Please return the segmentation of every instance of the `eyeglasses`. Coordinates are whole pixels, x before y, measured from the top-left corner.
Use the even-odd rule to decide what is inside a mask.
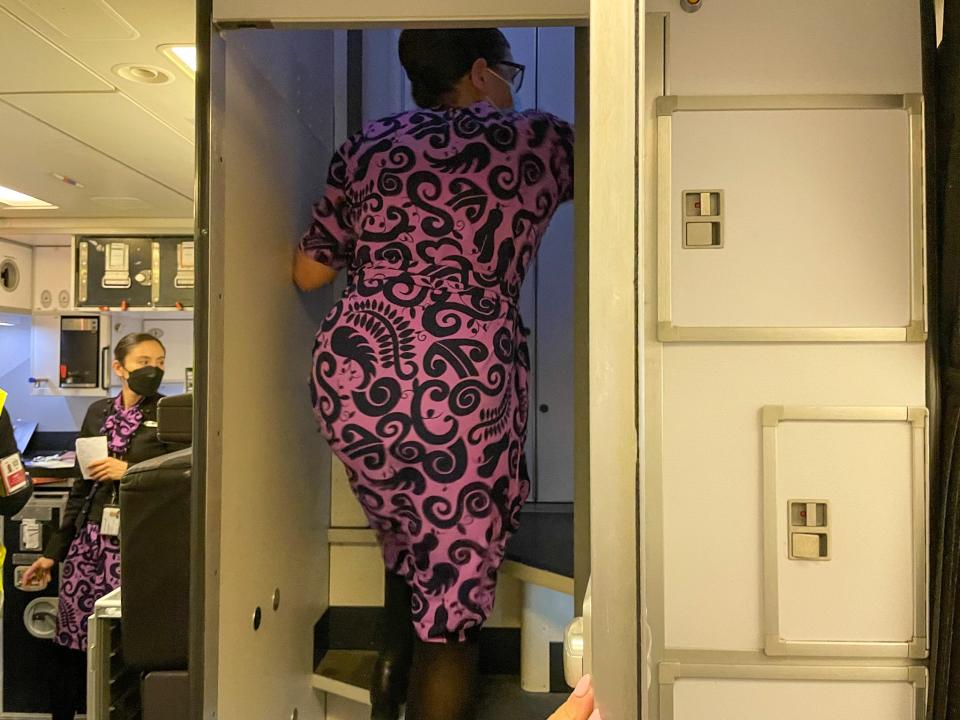
[[[510,86],[515,93],[518,93],[522,87],[525,73],[525,65],[509,61],[501,61],[495,64],[503,70],[503,75],[489,68],[490,72]]]

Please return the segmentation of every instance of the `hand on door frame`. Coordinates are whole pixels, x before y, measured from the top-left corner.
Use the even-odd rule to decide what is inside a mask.
[[[602,720],[599,711],[595,706],[594,691],[592,685],[592,679],[590,675],[584,675],[581,679],[572,693],[560,708],[551,715],[547,720]]]

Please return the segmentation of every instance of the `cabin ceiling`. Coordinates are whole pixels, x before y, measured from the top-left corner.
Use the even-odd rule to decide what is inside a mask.
[[[17,236],[17,219],[27,219],[36,232],[36,219],[73,219],[122,218],[191,218],[193,211],[194,154],[194,82],[191,75],[162,53],[163,46],[194,44],[194,0],[0,0],[0,136],[0,184],[58,206],[54,209],[15,210],[0,204],[0,236]],[[157,69],[172,79],[164,84],[143,84],[116,74],[120,65],[139,65]],[[57,179],[56,174],[75,180],[79,186]],[[34,235],[32,245],[45,236]]]

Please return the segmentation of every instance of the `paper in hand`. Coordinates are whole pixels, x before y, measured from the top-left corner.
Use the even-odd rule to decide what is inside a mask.
[[[88,437],[78,438],[76,442],[76,449],[78,462],[80,466],[82,477],[85,479],[90,479],[90,464],[98,460],[104,459],[108,457],[107,436],[96,436],[94,437]]]

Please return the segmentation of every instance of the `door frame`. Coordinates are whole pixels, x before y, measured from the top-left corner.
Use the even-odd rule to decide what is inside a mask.
[[[607,720],[639,718],[642,677],[639,624],[640,598],[639,506],[643,331],[639,318],[642,273],[639,229],[643,223],[641,153],[644,121],[640,80],[644,77],[644,7],[641,0],[566,0],[546,16],[537,0],[494,0],[483,7],[440,0],[425,0],[401,15],[394,0],[378,0],[355,8],[356,17],[343,16],[343,4],[310,2],[310,18],[231,18],[215,24],[213,0],[197,0],[196,153],[195,223],[197,306],[195,312],[194,465],[192,496],[190,658],[191,718],[201,720],[217,710],[203,705],[220,684],[214,653],[206,653],[219,631],[215,604],[208,603],[206,590],[216,588],[215,556],[219,549],[219,477],[207,473],[207,461],[219,455],[218,423],[223,399],[211,391],[218,368],[207,359],[219,355],[211,310],[221,289],[211,284],[210,230],[212,199],[211,57],[216,32],[237,26],[355,29],[389,26],[445,26],[589,25],[592,38],[589,53],[589,126],[595,129],[588,148],[578,145],[577,185],[591,197],[587,228],[579,220],[575,252],[575,335],[588,341],[575,343],[575,406],[589,410],[578,414],[574,431],[576,500],[589,514],[589,554],[578,553],[578,570],[589,562],[592,586],[591,661],[601,710]],[[582,601],[582,582],[576,598]]]

